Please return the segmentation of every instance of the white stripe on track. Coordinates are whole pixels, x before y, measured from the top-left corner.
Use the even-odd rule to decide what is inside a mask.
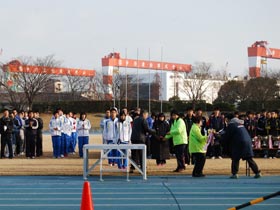
[[[81,198],[0,198],[1,201],[30,201],[28,200],[35,201],[45,201],[45,200],[49,201],[72,200],[81,200]],[[141,197],[143,198],[117,198],[117,200],[174,200],[173,198],[157,197],[153,198],[149,197],[145,198]],[[215,200],[247,200],[254,199],[254,197],[246,197],[224,198],[219,198],[215,197]],[[178,200],[213,200],[213,197],[209,197],[207,198],[175,198]],[[116,198],[94,198],[94,200],[116,200]],[[280,200],[280,198],[273,198],[273,200]]]
[[[218,189],[279,189],[280,187],[280,186],[276,186],[260,187],[188,187],[187,185],[184,187],[175,187],[169,186],[171,190],[178,189],[186,189],[186,188],[191,190],[200,189],[209,190],[209,189],[213,190]],[[59,188],[45,187],[42,188],[38,187],[39,188],[31,187],[25,187],[19,188],[21,187],[11,188],[4,188],[0,187],[0,190],[22,190],[20,189],[27,190],[50,190],[82,190],[82,187],[70,188],[64,187]],[[135,187],[91,187],[92,190],[135,190]],[[162,187],[156,187],[150,186],[152,187],[137,187],[138,190],[161,189],[159,190],[165,189],[161,186]]]
[[[0,207],[77,207],[75,206],[80,207],[80,204],[0,204]],[[178,205],[173,203],[171,204],[166,204],[157,203],[153,204],[94,204],[95,208],[96,206],[101,207],[137,207],[158,206],[176,206]],[[233,203],[219,204],[215,204],[211,203],[209,204],[180,204],[180,206],[233,206],[240,205],[237,203]],[[280,204],[257,204],[260,206],[280,206]]]
[[[271,191],[266,191],[256,192],[258,191],[250,192],[215,192],[211,191],[207,192],[203,191],[205,192],[173,192],[174,194],[185,195],[192,195],[194,194],[199,195],[220,194],[218,195],[231,194],[229,195],[238,194],[262,194],[267,193],[267,194],[271,193],[275,193]],[[80,192],[76,192],[78,193],[72,192],[50,192],[52,193],[46,192],[26,192],[20,193],[14,192],[9,193],[5,192],[0,192],[0,195],[79,195],[82,193]],[[149,195],[158,194],[169,194],[169,192],[165,191],[167,192],[133,192],[133,194],[138,195],[151,194]],[[92,192],[93,195],[114,195],[117,193],[115,192]],[[119,192],[116,194],[121,195],[131,195],[132,192]]]

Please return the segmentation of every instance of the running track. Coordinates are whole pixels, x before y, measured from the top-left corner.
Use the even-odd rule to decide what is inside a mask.
[[[143,181],[141,176],[132,176],[130,182],[126,182],[126,177],[120,177],[104,176],[104,182],[100,182],[98,177],[89,177],[93,196],[94,210],[141,210],[145,209],[150,210],[177,210],[194,209],[201,210],[205,209],[210,210],[226,209],[249,201],[280,190],[280,176],[276,176],[264,177],[260,179],[254,179],[251,177],[241,177],[237,180],[232,180],[225,176],[209,176],[205,178],[193,178],[189,176],[173,176],[159,177],[161,176],[148,177],[148,181]],[[76,210],[80,209],[81,196],[83,184],[82,176],[0,176],[0,210],[32,210],[36,209],[47,210]],[[280,209],[280,196],[274,198],[253,206],[247,207],[246,210],[254,209],[258,210],[263,209],[276,210]]]

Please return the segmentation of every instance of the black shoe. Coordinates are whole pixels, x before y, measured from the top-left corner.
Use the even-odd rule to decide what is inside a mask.
[[[172,171],[175,172],[181,172],[185,170],[185,169],[180,168],[182,169],[178,168]]]
[[[191,176],[194,177],[201,177],[202,178],[206,176],[207,175],[201,174],[195,174]]]

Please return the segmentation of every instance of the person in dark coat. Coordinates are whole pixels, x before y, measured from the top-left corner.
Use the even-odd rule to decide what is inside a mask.
[[[3,116],[4,117],[0,118],[0,124],[1,142],[1,158],[5,158],[4,152],[5,150],[6,145],[8,145],[9,154],[9,158],[12,159],[13,157],[12,141],[13,127],[14,127],[13,123],[13,119],[10,117],[9,112],[6,108],[3,112]]]
[[[213,159],[217,158],[222,159],[222,148],[220,142],[220,138],[219,132],[221,132],[224,128],[224,120],[221,115],[220,110],[217,106],[214,110],[214,114],[209,119],[209,127],[210,129],[215,131],[217,133],[215,134],[214,135],[214,144],[210,144],[208,149],[210,157]]]
[[[42,133],[43,127],[43,121],[41,117],[40,119],[40,115],[38,111],[36,112],[35,113],[35,118],[37,119],[38,123],[37,135],[36,142],[36,156],[39,157],[43,155],[43,137]]]
[[[140,116],[135,118],[134,119],[132,128],[131,141],[132,144],[145,144],[146,142],[146,136],[147,134],[151,134],[151,135],[155,133],[152,129],[149,129],[148,124],[146,119],[148,118],[148,113],[146,110],[142,110]],[[137,164],[142,168],[142,151],[138,150],[132,150],[131,153],[132,158],[135,162]],[[131,165],[130,172],[132,173],[135,168],[132,166]]]
[[[231,178],[238,178],[239,164],[240,159],[246,160],[248,162],[249,166],[253,171],[255,174],[255,178],[260,178],[261,176],[260,170],[255,162],[252,157],[254,156],[252,147],[251,138],[248,132],[244,126],[244,121],[234,117],[231,113],[226,117],[227,119],[228,125],[226,129],[224,134],[222,136],[222,143],[224,146],[225,150],[231,158],[232,159],[231,170],[232,174]]]
[[[160,113],[158,116],[158,120],[155,121],[153,125],[153,129],[156,131],[155,135],[152,136],[152,158],[155,159],[156,159],[156,164],[159,166],[165,165],[166,163],[166,159],[169,159],[170,155],[169,154],[169,142],[168,140],[164,140],[164,136],[170,131],[170,127],[168,123],[165,119],[165,117],[164,113]]]

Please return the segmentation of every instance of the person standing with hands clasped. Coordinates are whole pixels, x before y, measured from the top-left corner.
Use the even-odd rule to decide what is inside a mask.
[[[174,151],[175,151],[177,162],[177,168],[172,172],[183,172],[181,171],[185,170],[185,157],[184,153],[186,145],[188,144],[186,126],[184,120],[180,118],[179,113],[175,110],[174,109],[171,113],[171,117],[173,121],[173,123],[171,126],[170,132],[167,132],[167,136],[166,134],[164,141],[166,139],[173,138]]]
[[[52,141],[53,147],[53,158],[60,158],[61,142],[61,135],[62,123],[60,119],[59,120],[59,115],[58,111],[56,111],[53,113],[53,117],[50,121],[49,126],[51,134]]]
[[[82,159],[83,155],[83,145],[88,144],[89,142],[89,131],[91,128],[91,124],[89,120],[88,121],[87,116],[85,112],[82,112],[80,115],[80,119],[77,124],[78,140],[79,151],[79,155]]]
[[[194,164],[194,168],[192,174],[193,177],[206,177],[203,173],[203,169],[205,164],[206,158],[206,153],[205,146],[207,142],[207,136],[201,134],[202,118],[201,116],[196,116],[198,117],[194,117],[193,122],[194,123],[191,128],[190,132],[189,141],[189,151],[192,155],[193,160]]]
[[[156,132],[156,134],[152,136],[152,143],[151,147],[152,151],[152,158],[157,160],[156,161],[157,166],[162,166],[166,164],[166,159],[168,159],[170,158],[169,149],[169,141],[165,140],[164,142],[164,137],[166,134],[166,133],[170,131],[170,127],[168,122],[165,120],[165,116],[163,112],[158,115],[158,119],[154,122],[153,127],[153,128]]]

